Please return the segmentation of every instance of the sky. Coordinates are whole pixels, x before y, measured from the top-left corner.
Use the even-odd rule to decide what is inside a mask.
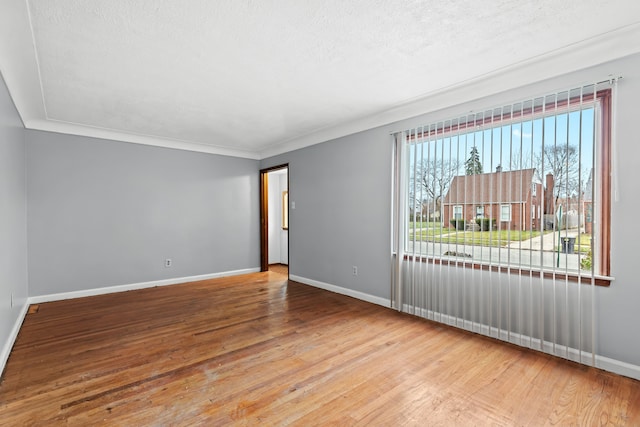
[[[536,159],[542,151],[543,141],[545,146],[567,147],[567,141],[578,150],[579,161],[582,173],[581,180],[583,186],[586,182],[593,164],[594,146],[594,107],[590,105],[580,110],[554,115],[521,121],[516,121],[500,126],[485,125],[482,129],[437,137],[432,137],[429,141],[413,144],[409,146],[408,162],[411,169],[416,161],[425,160],[431,163],[435,159],[446,164],[450,159],[457,160],[460,164],[458,175],[464,174],[464,163],[469,157],[474,145],[478,150],[484,173],[494,172],[499,164],[504,171],[534,167],[538,167]],[[537,173],[542,178],[549,170],[546,164],[544,173]]]

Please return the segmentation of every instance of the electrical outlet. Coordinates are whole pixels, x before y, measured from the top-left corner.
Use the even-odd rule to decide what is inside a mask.
[[[296,205],[295,201],[292,201],[291,204],[291,209],[294,210],[296,209]]]
[[[167,258],[166,260],[165,258],[165,268],[170,268],[172,265],[172,259]]]
[[[358,274],[358,268],[357,266],[353,266],[352,269],[352,274],[355,276],[359,275]]]

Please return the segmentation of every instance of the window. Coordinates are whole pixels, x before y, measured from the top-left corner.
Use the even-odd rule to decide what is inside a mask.
[[[455,205],[454,208],[453,219],[454,219],[458,220],[463,218],[462,211],[462,206],[460,205]]]
[[[426,218],[441,219],[428,233],[411,233],[412,219],[407,213],[399,222],[400,243],[406,253],[431,262],[443,260],[465,266],[516,267],[518,271],[537,271],[541,274],[562,273],[567,277],[596,276],[606,285],[609,273],[610,157],[611,90],[591,85],[535,98],[411,129],[398,135],[400,173],[407,177],[399,191],[398,203],[405,203],[402,212],[417,212],[419,203]],[[481,229],[474,235],[457,228],[451,221],[464,219],[464,213],[474,211]],[[508,256],[497,255],[500,248],[507,248]]]
[[[507,205],[501,205],[500,208],[500,219],[502,222],[506,222],[511,221],[511,205],[505,204]]]

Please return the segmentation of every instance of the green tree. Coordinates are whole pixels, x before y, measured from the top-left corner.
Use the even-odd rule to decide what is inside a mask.
[[[465,162],[465,174],[467,175],[482,174],[483,172],[482,163],[481,165],[479,153],[477,147],[473,146],[471,150],[469,158]]]

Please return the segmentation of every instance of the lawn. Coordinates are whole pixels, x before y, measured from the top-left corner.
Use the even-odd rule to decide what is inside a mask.
[[[455,231],[454,229],[445,227],[446,228],[441,228],[439,223],[432,223],[437,226],[430,228],[423,228],[418,232],[417,237],[418,240],[429,241],[433,241],[434,238],[438,238],[442,235],[446,235],[450,233]],[[413,240],[413,231],[410,227],[409,232],[410,240]]]
[[[409,228],[410,230],[414,228],[435,228],[439,229],[441,228],[441,224],[440,222],[436,222],[430,221],[432,222],[427,222],[425,221],[421,222],[417,221],[419,222],[409,222]]]
[[[417,240],[449,244],[472,245],[499,247],[504,247],[511,243],[526,240],[540,236],[540,231],[495,230],[491,231],[456,231],[455,229],[446,227],[440,229],[440,223],[435,222],[423,223],[416,223],[416,226],[421,229],[417,235]],[[591,248],[591,235],[583,233],[575,240],[574,252],[584,254],[588,253]],[[413,233],[410,227],[409,232],[409,240],[413,241]],[[544,231],[545,235],[554,231]],[[561,251],[560,245],[557,250]]]
[[[587,254],[591,249],[591,235],[589,234],[581,233],[576,239],[574,246],[574,252],[576,253]],[[559,250],[561,250],[561,246],[560,248]]]
[[[444,228],[443,230],[435,229],[423,230],[416,236],[418,240],[441,243],[503,247],[510,243],[527,240],[540,235],[540,231],[492,230],[494,231],[456,231],[452,229]],[[413,240],[413,233],[409,232],[409,240]],[[551,232],[545,232],[546,235]]]

